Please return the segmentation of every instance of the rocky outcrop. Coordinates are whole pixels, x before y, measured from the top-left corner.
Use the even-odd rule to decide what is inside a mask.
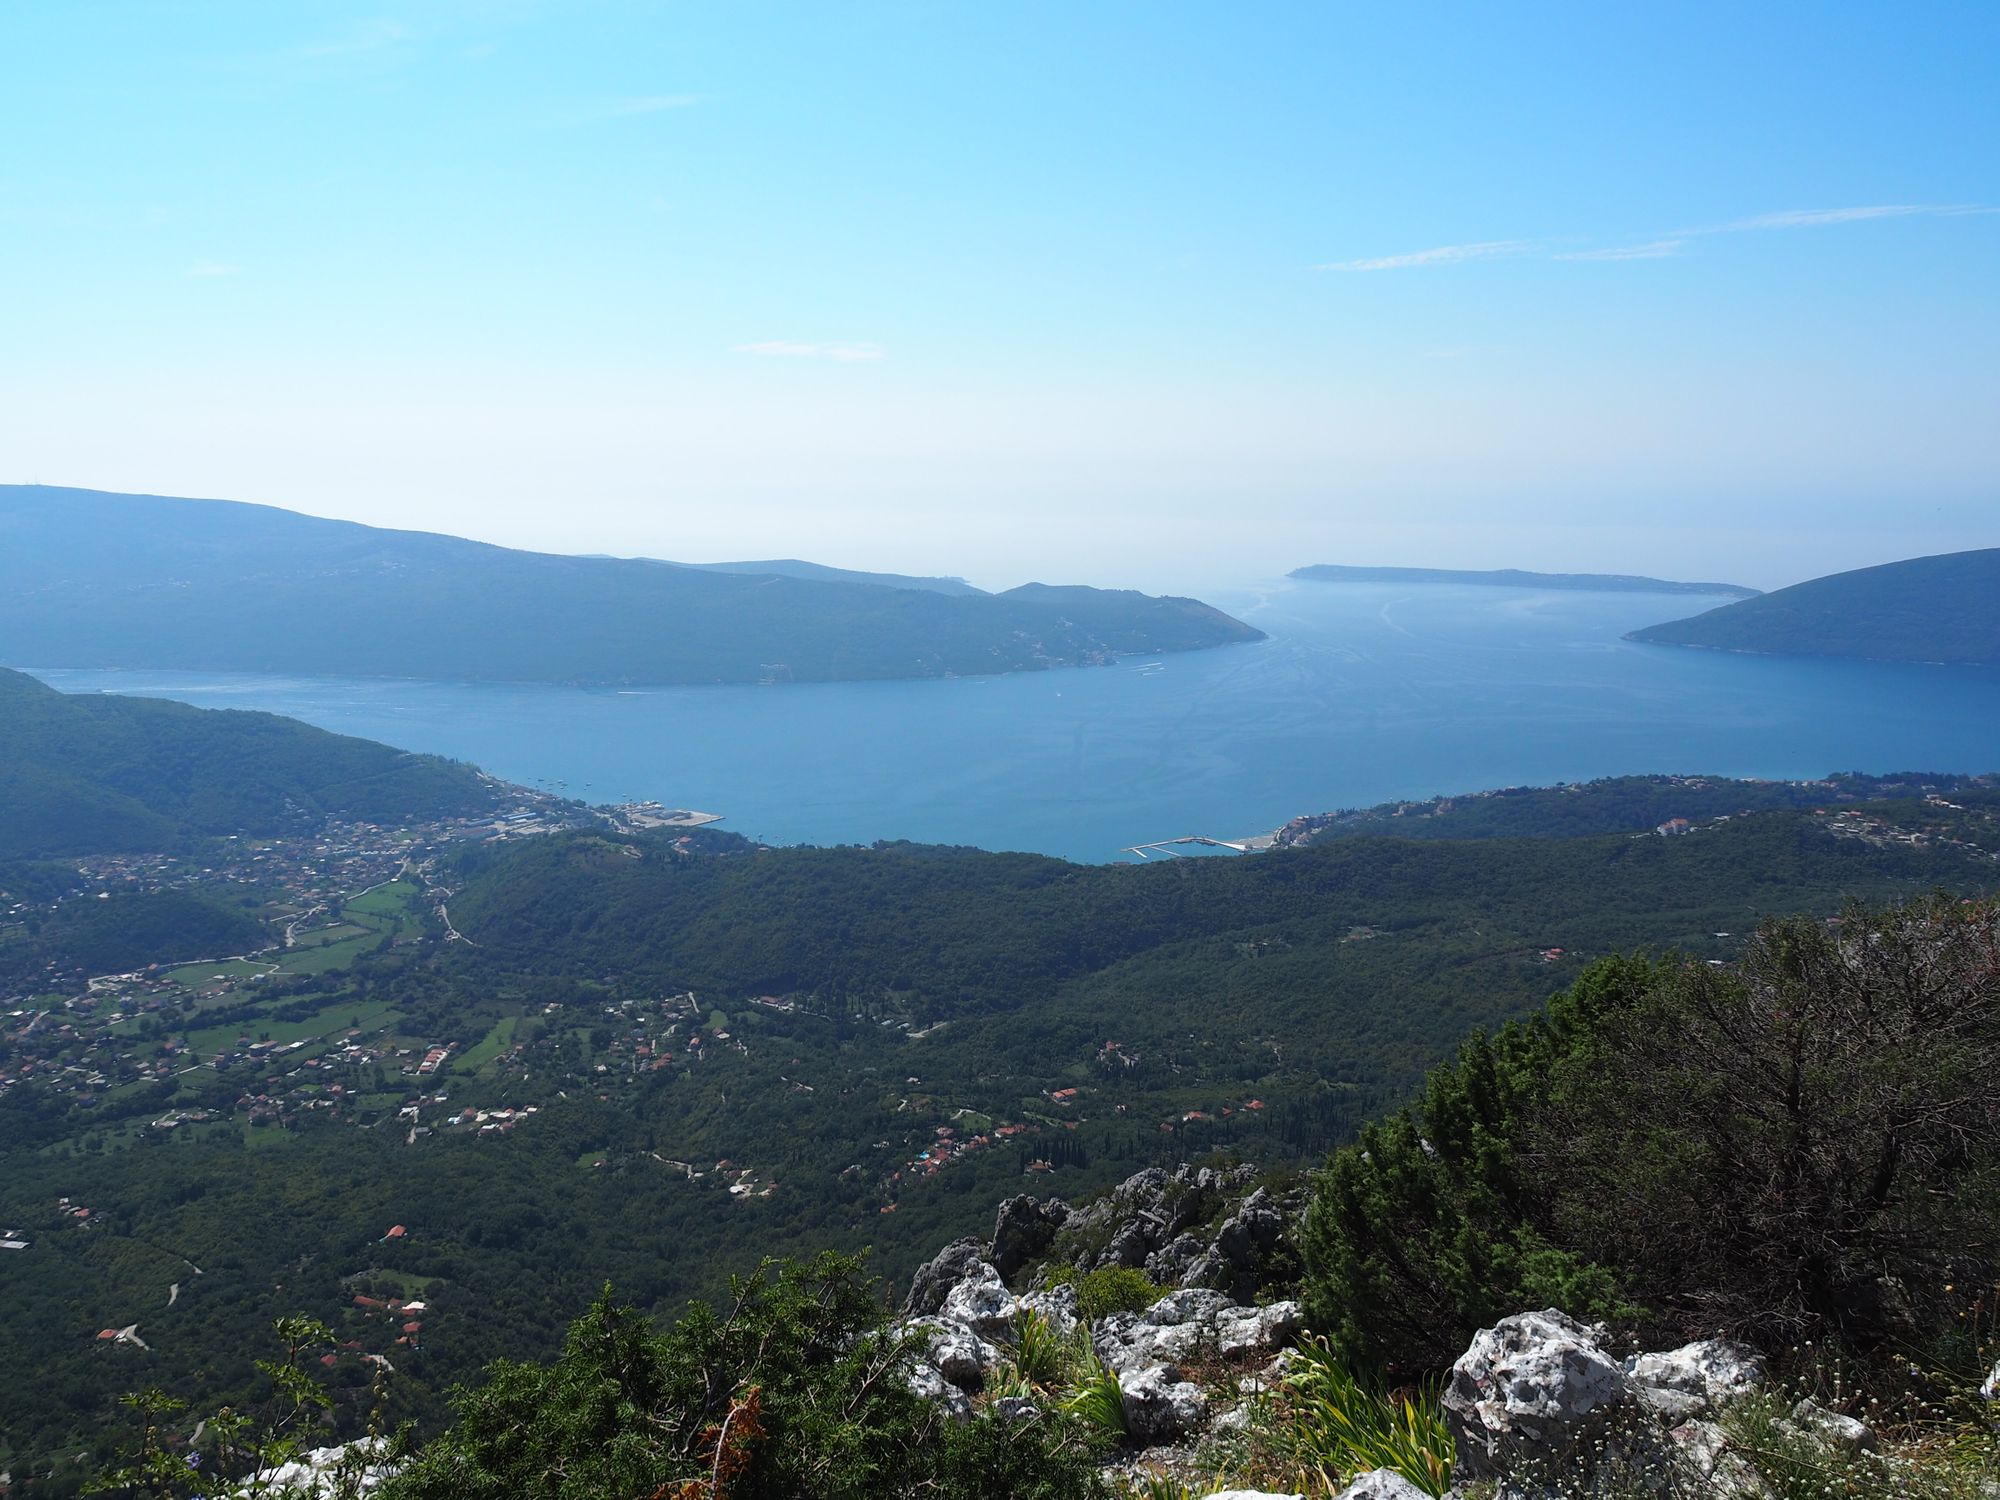
[[[1060,1198],[1044,1204],[1029,1196],[1021,1195],[1005,1201],[999,1209],[989,1258],[1002,1279],[1010,1279],[1029,1263],[1046,1253],[1070,1212]]]
[[[966,1238],[955,1241],[948,1245],[914,1274],[903,1308],[905,1314],[932,1315],[940,1310],[944,1297],[959,1281],[971,1266],[984,1260],[986,1256],[985,1246],[975,1239]]]
[[[1397,1472],[1386,1469],[1379,1469],[1357,1476],[1334,1500],[1429,1500],[1427,1493]]]
[[[1177,1378],[1177,1372],[1168,1365],[1156,1365],[1121,1379],[1123,1413],[1128,1437],[1145,1447],[1180,1439],[1200,1425],[1207,1411],[1207,1397],[1199,1385]]]
[[[1142,1311],[1107,1315],[1091,1331],[1092,1351],[1119,1379],[1126,1430],[1133,1445],[1148,1446],[1179,1441],[1202,1430],[1209,1416],[1209,1396],[1188,1369],[1266,1363],[1296,1335],[1301,1314],[1294,1301],[1245,1306],[1223,1290],[1196,1287],[1172,1289]],[[1005,1361],[1023,1315],[1036,1315],[1061,1337],[1074,1336],[1081,1324],[1077,1288],[1071,1283],[1013,1292],[997,1264],[976,1241],[959,1241],[938,1254],[913,1280],[901,1329],[911,1343],[909,1387],[957,1417],[968,1415],[989,1374]],[[1141,1241],[1140,1218],[1164,1233],[1190,1213],[1172,1187],[1178,1181],[1200,1192],[1219,1191],[1223,1175],[1143,1173],[1106,1198],[1134,1217],[1099,1224]],[[1037,1239],[1053,1237],[1070,1210],[1017,1197],[1001,1207],[994,1245],[1012,1247],[1009,1259],[1023,1265]],[[1254,1213],[1244,1243],[1259,1243]],[[1269,1385],[1268,1373],[1250,1379],[1259,1390]]]
[[[1548,1476],[1569,1469],[1595,1446],[1600,1448],[1636,1402],[1632,1385],[1621,1365],[1601,1348],[1603,1329],[1582,1325],[1559,1311],[1519,1314],[1480,1332],[1454,1366],[1442,1400],[1457,1452],[1456,1477],[1466,1481]]]
[[[1492,1482],[1497,1500],[1555,1500],[1555,1496],[1700,1493],[1730,1500],[1770,1500],[1770,1487],[1732,1443],[1720,1419],[1730,1404],[1762,1391],[1765,1372],[1755,1352],[1735,1343],[1711,1340],[1619,1361],[1605,1349],[1605,1329],[1547,1311],[1516,1315],[1480,1332],[1454,1367],[1443,1400],[1456,1448],[1455,1480],[1462,1486],[1474,1481]],[[1875,1435],[1864,1423],[1804,1399],[1777,1425],[1827,1454],[1829,1462],[1865,1462],[1886,1482],[1894,1479],[1894,1461],[1874,1458]]]
[[[1001,1358],[999,1350],[965,1325],[946,1318],[933,1316],[917,1319],[905,1325],[905,1331],[921,1341],[927,1363],[953,1385],[964,1391],[978,1391],[983,1385],[986,1371],[997,1365]]]
[[[1713,1415],[1729,1402],[1755,1389],[1765,1378],[1761,1358],[1746,1346],[1723,1340],[1707,1340],[1667,1352],[1642,1354],[1626,1361],[1624,1367],[1638,1398],[1659,1416],[1676,1421]]]
[[[1299,1328],[1300,1310],[1297,1302],[1278,1302],[1261,1308],[1235,1305],[1225,1293],[1203,1289],[1184,1289],[1169,1293],[1143,1312],[1114,1314],[1100,1320],[1093,1332],[1093,1344],[1100,1359],[1120,1375],[1161,1363],[1178,1364],[1205,1358],[1233,1361],[1271,1352],[1289,1342]]]
[[[960,1281],[947,1290],[938,1306],[938,1317],[963,1326],[982,1338],[1000,1337],[1008,1331],[1019,1306],[994,1266],[980,1259],[967,1267]]]
[[[394,1474],[395,1468],[387,1461],[386,1444],[376,1439],[363,1438],[350,1443],[308,1450],[298,1457],[266,1471],[259,1479],[257,1492],[289,1496],[301,1500],[331,1500],[332,1496],[371,1495]]]
[[[1184,1164],[1171,1172],[1153,1168],[1136,1174],[1099,1199],[1081,1208],[1065,1208],[1060,1234],[1052,1240],[1053,1251],[1084,1272],[1112,1265],[1142,1270],[1157,1284],[1230,1290],[1242,1301],[1252,1297],[1285,1239],[1297,1205],[1284,1205],[1263,1189],[1233,1202],[1256,1177],[1256,1168],[1195,1168]]]

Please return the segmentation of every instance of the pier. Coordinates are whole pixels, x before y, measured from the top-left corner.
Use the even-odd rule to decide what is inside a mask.
[[[1227,850],[1236,853],[1246,853],[1269,849],[1273,843],[1273,835],[1267,834],[1237,839],[1221,839],[1200,835],[1190,835],[1127,847],[1119,852],[1133,855],[1142,860],[1154,858],[1183,858],[1176,846],[1198,845]]]

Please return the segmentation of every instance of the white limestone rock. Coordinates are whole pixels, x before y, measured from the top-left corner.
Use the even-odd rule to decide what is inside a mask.
[[[972,1403],[967,1393],[948,1380],[935,1367],[924,1361],[912,1361],[906,1372],[905,1379],[909,1389],[920,1398],[939,1404],[954,1421],[968,1420],[972,1413]]]
[[[1080,1315],[1077,1291],[1073,1284],[1065,1284],[1052,1288],[1030,1292],[1019,1297],[1017,1305],[1019,1310],[1036,1312],[1059,1334],[1066,1337],[1074,1333],[1080,1321]]]
[[[1358,1476],[1336,1496],[1334,1500],[1430,1500],[1426,1493],[1402,1475],[1387,1469],[1378,1469]]]
[[[963,1324],[940,1317],[915,1319],[905,1325],[907,1331],[923,1338],[929,1364],[954,1385],[966,1390],[978,1390],[983,1384],[985,1372],[1001,1363],[1000,1351]]]
[[[1280,1301],[1261,1307],[1231,1307],[1218,1310],[1214,1317],[1219,1352],[1227,1359],[1273,1350],[1288,1341],[1298,1330],[1301,1320],[1301,1307],[1296,1301]]]
[[[1792,1426],[1826,1444],[1852,1455],[1873,1450],[1876,1444],[1875,1434],[1867,1425],[1854,1418],[1825,1409],[1809,1398],[1803,1398],[1794,1406],[1789,1419]]]
[[[1206,1414],[1207,1398],[1199,1386],[1176,1378],[1177,1372],[1167,1365],[1155,1365],[1121,1381],[1124,1416],[1128,1435],[1143,1447],[1172,1441],[1199,1426]]]
[[[1661,1415],[1678,1420],[1711,1415],[1760,1386],[1765,1376],[1760,1356],[1746,1346],[1725,1340],[1705,1340],[1663,1352],[1641,1354],[1625,1362],[1625,1368],[1640,1399]]]
[[[997,1338],[1006,1332],[1017,1309],[1017,1303],[994,1267],[986,1262],[976,1262],[966,1269],[962,1277],[944,1296],[938,1315],[944,1319],[964,1325],[983,1338]]]
[[[1581,1324],[1557,1310],[1514,1315],[1479,1333],[1455,1365],[1443,1395],[1445,1414],[1457,1446],[1457,1478],[1471,1480],[1551,1472],[1571,1455],[1584,1452],[1614,1419],[1636,1406],[1631,1383],[1620,1364],[1602,1349],[1603,1329]]]

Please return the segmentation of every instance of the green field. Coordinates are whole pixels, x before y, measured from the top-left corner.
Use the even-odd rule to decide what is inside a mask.
[[[451,1070],[456,1073],[473,1074],[487,1067],[512,1043],[519,1018],[510,1016],[501,1019],[481,1041],[454,1060]]]
[[[319,947],[301,947],[287,950],[278,961],[278,969],[285,974],[316,974],[346,967],[362,954],[372,950],[381,940],[380,933],[365,931],[355,936]]]
[[[301,949],[326,946],[370,932],[375,929],[344,922],[298,935],[293,942],[294,948]]]
[[[176,983],[191,988],[204,988],[218,980],[239,981],[273,972],[274,965],[247,959],[231,959],[213,962],[192,964],[169,971],[167,977]]]
[[[301,1020],[281,1022],[258,1018],[208,1028],[188,1034],[189,1045],[198,1057],[235,1047],[240,1035],[284,1043],[326,1037],[357,1026],[366,1035],[400,1019],[400,1013],[386,1001],[359,1003],[347,997],[334,997],[325,1002],[314,1015]]]
[[[423,895],[422,886],[410,880],[397,880],[370,890],[344,904],[342,915],[345,921],[364,924],[379,932],[388,932],[397,937],[421,935],[424,924],[419,905]]]

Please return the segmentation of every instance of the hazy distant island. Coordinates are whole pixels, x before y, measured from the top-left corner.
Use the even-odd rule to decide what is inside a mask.
[[[1677,582],[1636,575],[1549,573],[1513,569],[1469,570],[1315,564],[1294,569],[1288,576],[1310,581],[1346,583],[1457,584],[1599,592],[1678,593],[1755,598],[1760,591],[1739,585],[1709,582]]]
[[[711,571],[745,574],[776,575],[823,581],[851,583],[927,591],[948,595],[991,597],[989,593],[956,576],[920,576],[846,569],[795,559],[760,561],[730,561],[698,564],[676,563],[667,565]]]
[[[2000,665],[2000,547],[1916,558],[1821,577],[1688,618],[1634,630],[1628,640],[1760,653],[1980,665]]]
[[[935,678],[1098,664],[1129,654],[1177,652],[1261,639],[1262,632],[1196,600],[1037,582],[991,595],[958,581],[859,574],[794,561],[693,567],[650,560],[538,554],[443,535],[377,528],[256,505],[37,486],[0,486],[0,650],[13,665],[140,668],[623,686]]]

